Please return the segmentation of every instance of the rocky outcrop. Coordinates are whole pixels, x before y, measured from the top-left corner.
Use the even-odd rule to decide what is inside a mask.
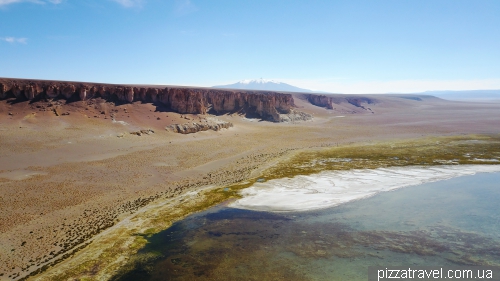
[[[328,109],[333,109],[333,99],[324,95],[314,95],[310,94],[312,95],[308,95],[308,100],[311,104]]]
[[[45,95],[50,99],[53,99],[59,96],[59,87],[53,84],[48,85],[45,91]]]
[[[234,93],[234,92],[219,90],[212,90],[208,96],[208,102],[213,106],[213,110],[218,113],[224,113],[237,111],[241,109],[248,113],[253,113],[263,118],[264,119],[279,122],[280,118],[279,115],[282,114],[289,113],[294,104],[293,97],[289,94],[285,94],[273,92],[258,92],[254,91],[238,92]]]
[[[20,99],[22,97],[23,93],[22,88],[21,90],[21,86],[20,86],[16,83],[14,83],[11,89],[12,94],[18,99]]]
[[[362,109],[367,109],[362,105],[365,104],[372,104],[376,102],[374,99],[372,99],[365,97],[346,97],[347,102],[357,107],[364,108]]]
[[[0,79],[0,99],[13,98],[21,100],[52,99],[60,98],[73,101],[90,99],[99,97],[111,101],[130,103],[137,101],[159,103],[171,110],[183,114],[205,114],[210,111],[216,114],[221,114],[237,112],[270,121],[277,122],[284,120],[281,115],[290,113],[295,104],[292,95],[283,93],[262,91],[226,90],[207,88],[170,87],[138,87],[104,84],[67,82],[36,80],[14,79]]]
[[[38,85],[35,83],[30,83],[24,87],[24,93],[25,97],[29,100],[31,100],[35,99],[39,95],[43,93],[43,89]]]
[[[142,130],[131,132],[129,133],[133,135],[141,136],[145,134],[146,135],[154,134],[154,131],[151,129],[142,129]]]
[[[328,109],[333,109],[335,104],[348,103],[357,107],[367,110],[372,110],[367,108],[362,104],[372,104],[377,103],[377,99],[367,97],[349,96],[339,96],[341,95],[333,96],[335,95],[330,96],[320,95],[309,94],[305,96],[309,102],[314,105]]]
[[[159,95],[158,101],[166,105],[176,112],[188,114],[206,114],[209,104],[207,98],[207,96],[210,90],[201,89],[183,88],[165,88]]]
[[[76,91],[76,87],[74,85],[70,84],[68,85],[62,85],[61,90],[61,94],[67,99],[71,99],[73,95],[74,95]]]
[[[313,119],[312,115],[302,112],[291,109],[289,113],[285,114],[280,114],[279,119],[280,117],[280,122],[284,122],[291,123],[306,121],[311,120]]]
[[[83,86],[78,89],[78,91],[80,100],[86,100],[87,98],[87,87],[85,86]]]
[[[133,88],[129,87],[128,87],[124,89],[123,97],[122,101],[123,100],[130,103],[134,101],[134,92]]]
[[[207,131],[209,130],[218,131],[222,129],[227,129],[234,126],[231,122],[217,121],[215,122],[209,122],[205,123],[201,122],[200,123],[194,122],[183,124],[176,124],[166,127],[166,130],[169,131],[176,133],[187,134],[194,133],[202,131]]]
[[[145,101],[146,99],[147,93],[147,89],[145,88],[139,88],[135,87],[134,90],[134,94],[137,100]]]
[[[0,84],[0,99],[5,99],[7,96],[7,86],[5,84],[1,83]]]

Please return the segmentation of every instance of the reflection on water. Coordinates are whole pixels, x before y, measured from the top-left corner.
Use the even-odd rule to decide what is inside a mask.
[[[469,176],[382,193],[370,198],[352,202],[333,208],[319,211],[300,213],[271,213],[240,210],[219,206],[202,213],[191,216],[149,239],[149,243],[135,258],[135,270],[115,277],[115,280],[367,280],[367,266],[426,265],[446,266],[451,265],[500,265],[500,173]]]

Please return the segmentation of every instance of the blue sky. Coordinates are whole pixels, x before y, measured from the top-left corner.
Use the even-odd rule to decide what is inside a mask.
[[[10,77],[97,82],[208,86],[234,83],[240,80],[261,78],[279,80],[299,87],[333,92],[350,93],[415,92],[430,90],[500,89],[500,0],[463,1],[459,0],[375,1],[211,0],[0,0],[0,77]]]

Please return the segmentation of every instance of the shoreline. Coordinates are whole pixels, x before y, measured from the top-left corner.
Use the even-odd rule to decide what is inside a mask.
[[[146,238],[153,234],[169,228],[175,222],[195,213],[203,211],[219,203],[203,207],[208,195],[217,187],[211,186],[205,186],[196,191],[187,192],[179,196],[157,201],[147,206],[90,239],[90,243],[69,258],[65,259],[34,276],[27,276],[25,280],[66,280],[70,278],[88,278],[89,269],[96,268],[100,270],[91,274],[91,278],[99,280],[109,280],[120,270],[124,269],[135,253],[147,243]]]
[[[340,98],[331,110],[316,105],[299,93],[292,96],[297,109],[315,117],[313,121],[300,123],[247,122],[244,112],[216,115],[219,120],[233,123],[234,127],[218,131],[207,131],[184,135],[166,131],[165,127],[174,124],[199,123],[214,114],[179,114],[161,105],[149,102],[121,103],[95,98],[65,102],[61,100],[0,100],[1,159],[0,168],[0,215],[0,280],[21,280],[43,266],[48,270],[27,279],[42,280],[106,279],[114,275],[116,270],[128,267],[134,253],[146,243],[149,236],[166,228],[174,221],[233,197],[239,197],[238,191],[259,181],[313,174],[326,170],[372,169],[395,166],[458,164],[500,164],[500,115],[497,105],[482,103],[458,103],[433,98],[407,99],[393,95],[368,96],[378,102],[370,104],[370,111],[365,106],[366,102],[350,103]],[[155,134],[136,134],[143,129]],[[54,265],[58,257],[65,259]],[[90,241],[90,245],[75,251]],[[199,191],[206,187],[214,187],[209,190]],[[115,119],[126,123],[113,123]]]
[[[500,165],[483,165],[478,164],[474,165],[413,166],[380,168],[374,169],[358,169],[343,171],[325,171],[311,175],[299,175],[292,178],[273,179],[266,182],[258,182],[251,186],[240,191],[242,197],[229,205],[229,207],[248,210],[274,212],[302,212],[330,208],[353,201],[370,197],[379,193],[427,183],[441,181],[463,176],[472,175],[479,173],[489,173],[500,172]]]
[[[120,273],[132,270],[135,264],[155,257],[135,255],[147,242],[147,238],[154,234],[166,229],[174,223],[192,214],[202,211],[233,198],[241,197],[239,191],[252,186],[262,177],[268,182],[274,180],[286,180],[291,171],[285,175],[277,170],[285,164],[297,177],[310,177],[319,170],[326,173],[347,173],[355,169],[356,165],[363,164],[374,170],[392,166],[402,169],[413,166],[410,162],[402,166],[399,159],[395,159],[391,154],[385,155],[388,146],[392,152],[395,146],[401,146],[409,153],[414,153],[413,149],[422,149],[422,145],[428,145],[425,149],[440,147],[443,143],[436,143],[434,138],[429,138],[400,141],[385,142],[370,145],[370,151],[361,152],[361,157],[374,149],[379,150],[384,159],[379,155],[376,161],[356,163],[358,154],[352,156],[348,162],[342,162],[350,166],[323,166],[325,159],[331,162],[331,153],[337,154],[339,148],[343,151],[359,151],[359,146],[329,147],[323,147],[313,148],[314,156],[310,154],[311,148],[304,148],[277,155],[254,170],[246,180],[231,184],[221,184],[204,186],[184,193],[182,195],[155,201],[129,216],[107,230],[90,244],[70,258],[64,260],[46,271],[29,278],[27,280],[67,280],[71,278],[90,278],[100,280],[107,280]],[[471,156],[486,147],[496,155],[498,150],[496,138],[487,138],[482,146],[475,143],[465,148]],[[461,153],[463,147],[453,145],[463,143],[463,137],[442,137],[438,140],[450,142],[448,149],[458,149],[455,153]],[[436,165],[433,159],[443,159],[442,153],[433,152],[433,156],[427,169],[435,169],[442,165]],[[488,166],[500,172],[500,166],[496,162],[491,164],[477,163],[469,166]],[[479,136],[469,136],[464,139],[477,139]],[[313,160],[306,163],[300,162],[306,158]],[[300,169],[297,169],[297,159],[299,159]],[[451,167],[461,167],[469,165],[454,165]],[[421,161],[419,158],[413,161]]]

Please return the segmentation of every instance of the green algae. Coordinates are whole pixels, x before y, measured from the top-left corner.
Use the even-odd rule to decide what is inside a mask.
[[[189,217],[150,240],[151,244],[141,251],[163,252],[163,256],[140,264],[133,272],[112,279],[123,281],[136,280],[366,280],[366,267],[382,262],[397,265],[411,264],[420,266],[436,264],[446,266],[467,265],[498,266],[500,260],[498,227],[489,223],[498,219],[497,202],[500,194],[495,184],[498,180],[498,174],[485,174],[480,176],[481,180],[469,178],[467,182],[460,184],[461,179],[454,179],[451,184],[439,183],[428,184],[414,189],[410,188],[382,194],[363,201],[358,201],[333,209],[316,211],[304,214],[279,214],[220,207],[203,214]],[[482,220],[475,216],[470,216],[471,211],[490,219]],[[480,190],[476,187],[478,182],[490,182]]]
[[[500,154],[500,136],[486,136],[471,135],[455,137],[439,137],[378,143],[358,144],[339,147],[332,147],[299,151],[290,157],[265,170],[257,177],[233,184],[208,190],[200,193],[203,199],[194,205],[188,205],[181,207],[182,217],[205,210],[218,204],[233,198],[240,198],[239,190],[252,186],[255,182],[260,182],[280,178],[314,174],[322,171],[331,170],[369,169],[397,166],[430,166],[448,164],[454,165],[463,164],[499,164]],[[163,216],[159,216],[154,220],[157,225],[164,223],[171,225],[175,220]],[[136,263],[147,263],[148,258],[143,256]],[[138,267],[129,264],[126,271]],[[147,237],[151,236],[156,231],[151,231]],[[157,257],[148,257],[152,259]]]
[[[415,140],[380,143],[357,144],[339,147],[332,147],[298,152],[287,160],[283,161],[263,172],[262,177],[266,180],[303,175],[308,175],[330,170],[372,169],[389,167],[451,165],[468,164],[500,164],[500,136],[484,136],[470,135],[470,136],[426,138]]]
[[[107,267],[108,272],[117,270],[122,274],[137,267],[137,264],[143,264],[158,257],[154,255],[134,255],[147,245],[149,237],[171,226],[174,222],[182,219],[191,214],[200,212],[216,205],[234,198],[240,198],[239,190],[252,186],[255,182],[301,175],[309,175],[329,170],[372,169],[395,166],[430,166],[448,164],[452,165],[465,164],[500,164],[500,136],[466,135],[468,136],[438,137],[375,143],[368,143],[304,150],[298,151],[269,168],[265,170],[257,177],[236,183],[205,190],[199,191],[195,200],[186,200],[169,209],[163,209],[150,219],[147,229],[139,233],[126,231],[122,232],[122,238],[116,240],[115,247],[103,249],[98,260],[88,261],[71,270],[50,278],[54,280],[65,280],[76,277],[85,278],[94,276],[102,269]],[[116,264],[109,267],[117,257],[123,255],[131,257],[125,266]],[[127,244],[127,238],[135,236],[132,244]],[[120,247],[127,245],[127,249]]]
[[[104,270],[108,272],[126,272],[138,267],[136,265],[145,264],[159,257],[159,253],[138,254],[138,251],[144,248],[148,243],[148,238],[157,233],[170,227],[176,221],[181,220],[187,216],[195,213],[203,211],[213,206],[233,198],[239,197],[238,190],[251,186],[254,183],[249,181],[236,184],[229,190],[224,191],[224,187],[204,190],[199,192],[196,200],[187,200],[176,204],[172,209],[168,208],[159,210],[155,215],[148,223],[148,228],[140,232],[129,230],[123,230],[114,241],[113,247],[103,248],[97,259],[85,261],[72,269],[62,273],[50,276],[50,280],[66,280],[74,278],[90,278],[92,281],[100,272]],[[126,256],[130,258],[125,265],[113,264],[114,260],[119,256]],[[130,237],[134,237],[132,243],[128,243]]]

